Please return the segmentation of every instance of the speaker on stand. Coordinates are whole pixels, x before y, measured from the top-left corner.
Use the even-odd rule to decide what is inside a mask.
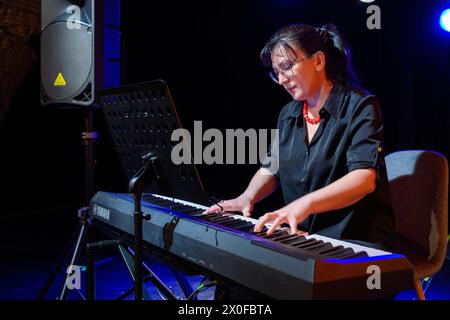
[[[105,88],[120,85],[120,72],[121,68],[120,49],[120,0],[41,0],[41,105],[46,108],[63,109],[81,109],[84,117],[84,126],[81,136],[84,147],[84,207],[77,212],[80,222],[79,228],[60,258],[55,269],[39,293],[39,298],[44,299],[59,272],[63,270],[66,274],[66,280],[59,296],[60,300],[66,299],[69,289],[73,289],[72,283],[74,274],[74,267],[79,258],[88,234],[89,218],[89,213],[87,209],[89,202],[95,191],[94,173],[95,169],[94,145],[99,135],[94,130],[95,91]],[[72,251],[68,271],[61,269]],[[81,291],[77,291],[83,299]]]

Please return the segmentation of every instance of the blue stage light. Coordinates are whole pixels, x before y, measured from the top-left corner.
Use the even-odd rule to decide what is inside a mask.
[[[440,17],[440,24],[442,28],[443,29],[448,32],[450,32],[450,9],[447,9],[443,11]]]

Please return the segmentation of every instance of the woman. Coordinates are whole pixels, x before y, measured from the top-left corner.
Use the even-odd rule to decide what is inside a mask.
[[[281,110],[278,121],[279,137],[279,155],[270,155],[271,161],[278,161],[279,172],[272,172],[264,164],[252,179],[246,190],[237,198],[224,201],[209,208],[205,213],[223,211],[240,211],[246,216],[250,216],[255,203],[272,193],[280,185],[286,205],[278,210],[264,214],[254,228],[258,233],[266,223],[272,223],[266,234],[272,234],[281,224],[288,224],[292,233],[298,232],[298,228],[303,231],[356,242],[379,248],[390,248],[394,227],[393,215],[383,158],[383,124],[379,107],[376,97],[351,85],[353,80],[349,59],[349,53],[341,37],[334,26],[330,25],[320,28],[299,24],[288,26],[275,33],[261,51],[262,64],[272,67],[271,78],[286,89],[293,99]]]

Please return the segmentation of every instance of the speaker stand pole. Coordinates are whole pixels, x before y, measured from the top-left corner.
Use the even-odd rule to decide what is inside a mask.
[[[83,145],[85,146],[85,187],[84,204],[88,207],[91,197],[93,196],[95,187],[94,186],[94,169],[95,165],[94,152],[94,145],[98,138],[98,133],[93,130],[93,112],[92,108],[87,108],[84,112],[84,126],[85,130],[82,134]]]
[[[89,243],[92,236],[92,231],[90,227],[89,204],[90,200],[93,195],[95,189],[94,182],[94,145],[98,137],[98,133],[93,131],[93,112],[92,108],[90,108],[83,110],[84,124],[84,130],[81,134],[84,148],[84,203],[85,207],[80,208],[78,212],[80,223],[78,234],[71,239],[67,248],[62,255],[51,275],[39,293],[39,299],[44,299],[57,275],[63,268],[64,263],[67,261],[70,250],[71,246],[73,251],[70,261],[70,265],[74,265],[77,261],[80,255],[81,251],[84,247],[83,243]],[[60,300],[65,300],[68,294],[67,285],[70,280],[70,274],[66,274],[64,285],[58,298]]]
[[[84,120],[84,130],[81,134],[84,148],[84,203],[85,207],[79,210],[79,215],[81,227],[70,263],[70,266],[75,265],[81,253],[81,250],[85,248],[84,243],[90,243],[93,237],[89,213],[89,206],[90,200],[93,195],[95,189],[94,182],[94,170],[95,165],[94,150],[94,145],[98,137],[98,133],[93,130],[93,108],[87,108],[83,110]],[[67,273],[63,288],[60,295],[59,300],[65,300],[68,294],[67,287],[68,283],[70,280],[70,274]]]

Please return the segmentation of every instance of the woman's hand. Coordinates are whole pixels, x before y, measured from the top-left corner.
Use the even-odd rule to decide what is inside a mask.
[[[207,214],[216,212],[227,211],[233,211],[242,212],[244,216],[249,217],[253,209],[253,205],[249,198],[243,194],[238,197],[233,199],[227,200],[223,200],[204,211],[203,214]]]
[[[293,202],[278,210],[264,214],[259,220],[254,229],[255,232],[260,232],[266,223],[273,223],[267,232],[268,235],[270,235],[282,224],[287,222],[290,226],[291,230],[291,234],[297,234],[297,225],[307,218],[311,214],[310,205],[307,198],[303,197]]]

